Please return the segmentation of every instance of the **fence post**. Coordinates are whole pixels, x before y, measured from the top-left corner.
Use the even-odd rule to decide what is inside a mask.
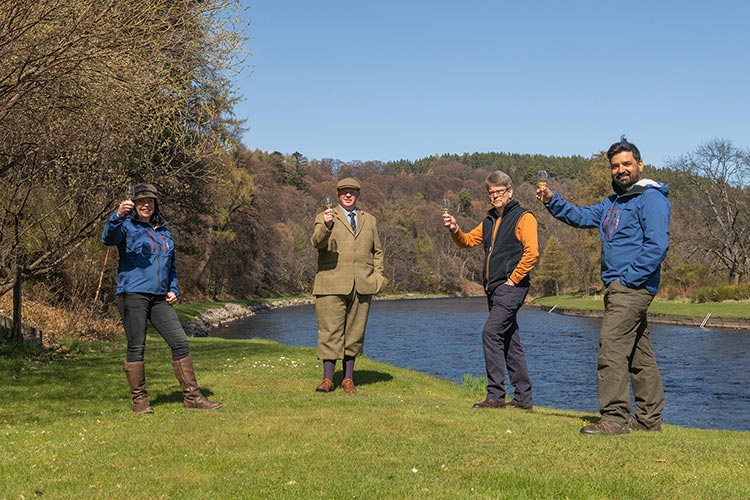
[[[17,265],[16,278],[13,291],[13,332],[12,337],[18,344],[23,343],[22,306],[21,294],[22,276],[22,267]]]

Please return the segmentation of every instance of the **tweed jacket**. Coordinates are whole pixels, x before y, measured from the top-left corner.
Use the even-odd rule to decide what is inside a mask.
[[[313,288],[313,295],[347,295],[354,289],[359,295],[369,295],[379,293],[384,283],[383,254],[375,217],[363,210],[357,209],[357,227],[355,235],[341,206],[335,206],[334,211],[333,227],[329,231],[320,212],[316,217],[311,243],[318,250],[317,271]]]

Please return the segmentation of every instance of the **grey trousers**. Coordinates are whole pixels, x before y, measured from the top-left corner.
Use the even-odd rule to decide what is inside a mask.
[[[644,289],[630,289],[616,280],[607,286],[604,296],[605,309],[600,334],[600,346],[597,370],[600,411],[602,418],[624,424],[628,420],[630,412],[630,382],[631,382],[636,405],[634,416],[641,424],[650,427],[660,422],[665,403],[664,391],[660,374],[650,339],[646,312],[655,295]]]
[[[508,372],[509,379],[514,388],[514,401],[523,406],[532,406],[532,386],[523,349],[521,343],[517,319],[517,314],[523,304],[528,291],[528,287],[515,287],[503,284],[497,287],[492,295],[488,300],[490,311],[482,333],[483,345],[488,382],[487,387],[487,398],[498,401],[504,402],[506,394],[504,379],[506,367]]]

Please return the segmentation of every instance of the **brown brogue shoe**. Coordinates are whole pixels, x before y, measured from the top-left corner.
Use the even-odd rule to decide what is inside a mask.
[[[485,399],[484,401],[474,404],[472,408],[479,409],[496,409],[505,407],[505,403],[500,401],[489,399]]]
[[[627,423],[622,424],[608,420],[604,420],[602,419],[596,423],[585,426],[580,429],[580,433],[592,435],[594,434],[611,435],[627,434],[631,431]]]
[[[328,393],[333,391],[334,389],[334,385],[332,380],[327,378],[324,378],[322,382],[316,387],[315,391],[317,392]]]
[[[357,389],[354,384],[352,379],[350,378],[346,378],[342,381],[341,385],[341,389],[342,388],[344,392],[352,394],[357,392]]]
[[[529,406],[520,405],[517,401],[513,400],[505,404],[507,407],[516,408],[524,410],[529,411],[533,409],[533,405],[527,405]]]

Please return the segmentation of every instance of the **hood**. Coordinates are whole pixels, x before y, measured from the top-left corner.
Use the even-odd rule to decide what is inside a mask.
[[[617,193],[620,198],[630,197],[642,194],[647,189],[658,189],[664,196],[668,196],[669,189],[667,184],[652,180],[653,179],[641,179],[625,192],[623,193]],[[615,187],[615,183],[613,181],[613,187]]]

